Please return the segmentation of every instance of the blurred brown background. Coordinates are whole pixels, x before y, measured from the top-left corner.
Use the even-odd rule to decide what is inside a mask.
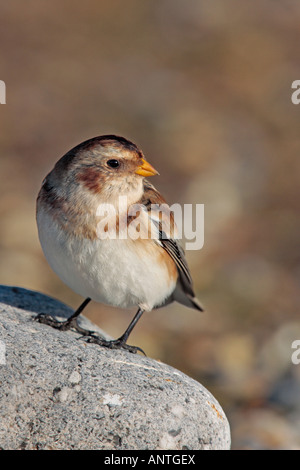
[[[83,300],[64,286],[46,263],[39,244],[35,222],[35,199],[43,178],[61,155],[84,139],[107,133],[123,135],[138,144],[161,175],[152,181],[171,203],[205,203],[205,243],[202,250],[187,252],[196,290],[206,309],[203,315],[176,304],[144,316],[132,334],[131,343],[141,346],[150,356],[168,363],[203,383],[219,400],[231,422],[233,449],[300,449],[300,367],[291,363],[291,342],[300,338],[299,300],[299,242],[300,108],[291,102],[291,83],[299,78],[300,5],[298,0],[275,1],[257,0],[241,1],[161,0],[60,1],[14,0],[0,3],[0,79],[6,81],[7,105],[0,105],[0,221],[0,283],[25,287],[50,294],[75,308]],[[134,313],[91,303],[85,313],[113,336],[121,335]]]

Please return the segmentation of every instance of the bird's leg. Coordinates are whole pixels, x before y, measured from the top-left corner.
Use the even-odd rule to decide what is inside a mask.
[[[64,321],[60,321],[56,320],[51,316],[43,313],[39,314],[34,319],[39,322],[53,327],[62,331],[66,331],[73,328],[79,333],[86,336],[93,334],[93,332],[88,330],[84,329],[78,325],[77,320],[78,317],[83,310],[90,301],[90,298],[86,298],[82,304],[78,308],[68,319]]]
[[[87,342],[97,344],[112,349],[124,349],[130,352],[135,353],[139,351],[146,355],[142,349],[138,347],[129,345],[126,344],[128,338],[134,327],[144,312],[140,307],[133,319],[122,336],[115,340],[106,340],[97,335],[92,331],[84,329],[78,325],[77,320],[78,317],[83,310],[90,301],[92,299],[87,298],[71,316],[66,321],[58,321],[51,316],[46,314],[38,314],[35,318],[36,321],[48,325],[61,331],[66,331],[72,328],[82,335],[87,337]]]
[[[88,336],[87,340],[88,342],[98,344],[105,347],[112,349],[124,349],[130,352],[135,353],[139,351],[146,355],[142,349],[138,347],[134,346],[127,345],[126,342],[128,338],[134,327],[144,312],[141,308],[139,308],[133,319],[122,336],[115,340],[108,341],[101,338],[97,336],[92,335]]]

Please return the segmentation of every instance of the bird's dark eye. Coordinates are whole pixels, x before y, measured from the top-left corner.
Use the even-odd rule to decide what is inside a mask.
[[[120,166],[120,162],[116,159],[112,159],[107,161],[107,165],[112,168],[116,168]]]

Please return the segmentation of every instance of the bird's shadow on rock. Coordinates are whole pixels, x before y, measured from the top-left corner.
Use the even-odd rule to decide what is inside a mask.
[[[0,303],[24,310],[25,313],[30,314],[28,320],[29,321],[34,321],[39,313],[49,315],[60,321],[68,318],[75,312],[72,308],[63,303],[58,300],[39,292],[15,286],[0,285]],[[78,323],[81,327],[98,333],[106,339],[108,340],[112,339],[109,335],[83,315],[81,313]],[[78,333],[75,333],[78,337]]]
[[[13,286],[0,285],[0,303],[8,305],[36,314],[43,313],[55,316],[59,315],[60,317],[67,318],[74,311],[69,307],[61,302],[46,295],[38,292],[19,287]]]

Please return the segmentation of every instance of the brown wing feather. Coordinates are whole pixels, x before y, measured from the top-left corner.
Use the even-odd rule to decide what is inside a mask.
[[[203,309],[195,295],[193,288],[193,283],[189,268],[188,267],[183,248],[179,244],[173,237],[176,231],[176,227],[174,219],[174,215],[164,199],[151,183],[144,179],[144,193],[140,203],[142,204],[150,211],[156,203],[160,208],[163,203],[163,210],[158,221],[151,218],[157,226],[159,233],[159,240],[161,245],[173,260],[175,263],[178,271],[180,286],[187,298],[187,302],[181,302],[187,304],[187,305],[202,311]],[[179,295],[177,299],[175,295],[175,300],[179,300]]]

